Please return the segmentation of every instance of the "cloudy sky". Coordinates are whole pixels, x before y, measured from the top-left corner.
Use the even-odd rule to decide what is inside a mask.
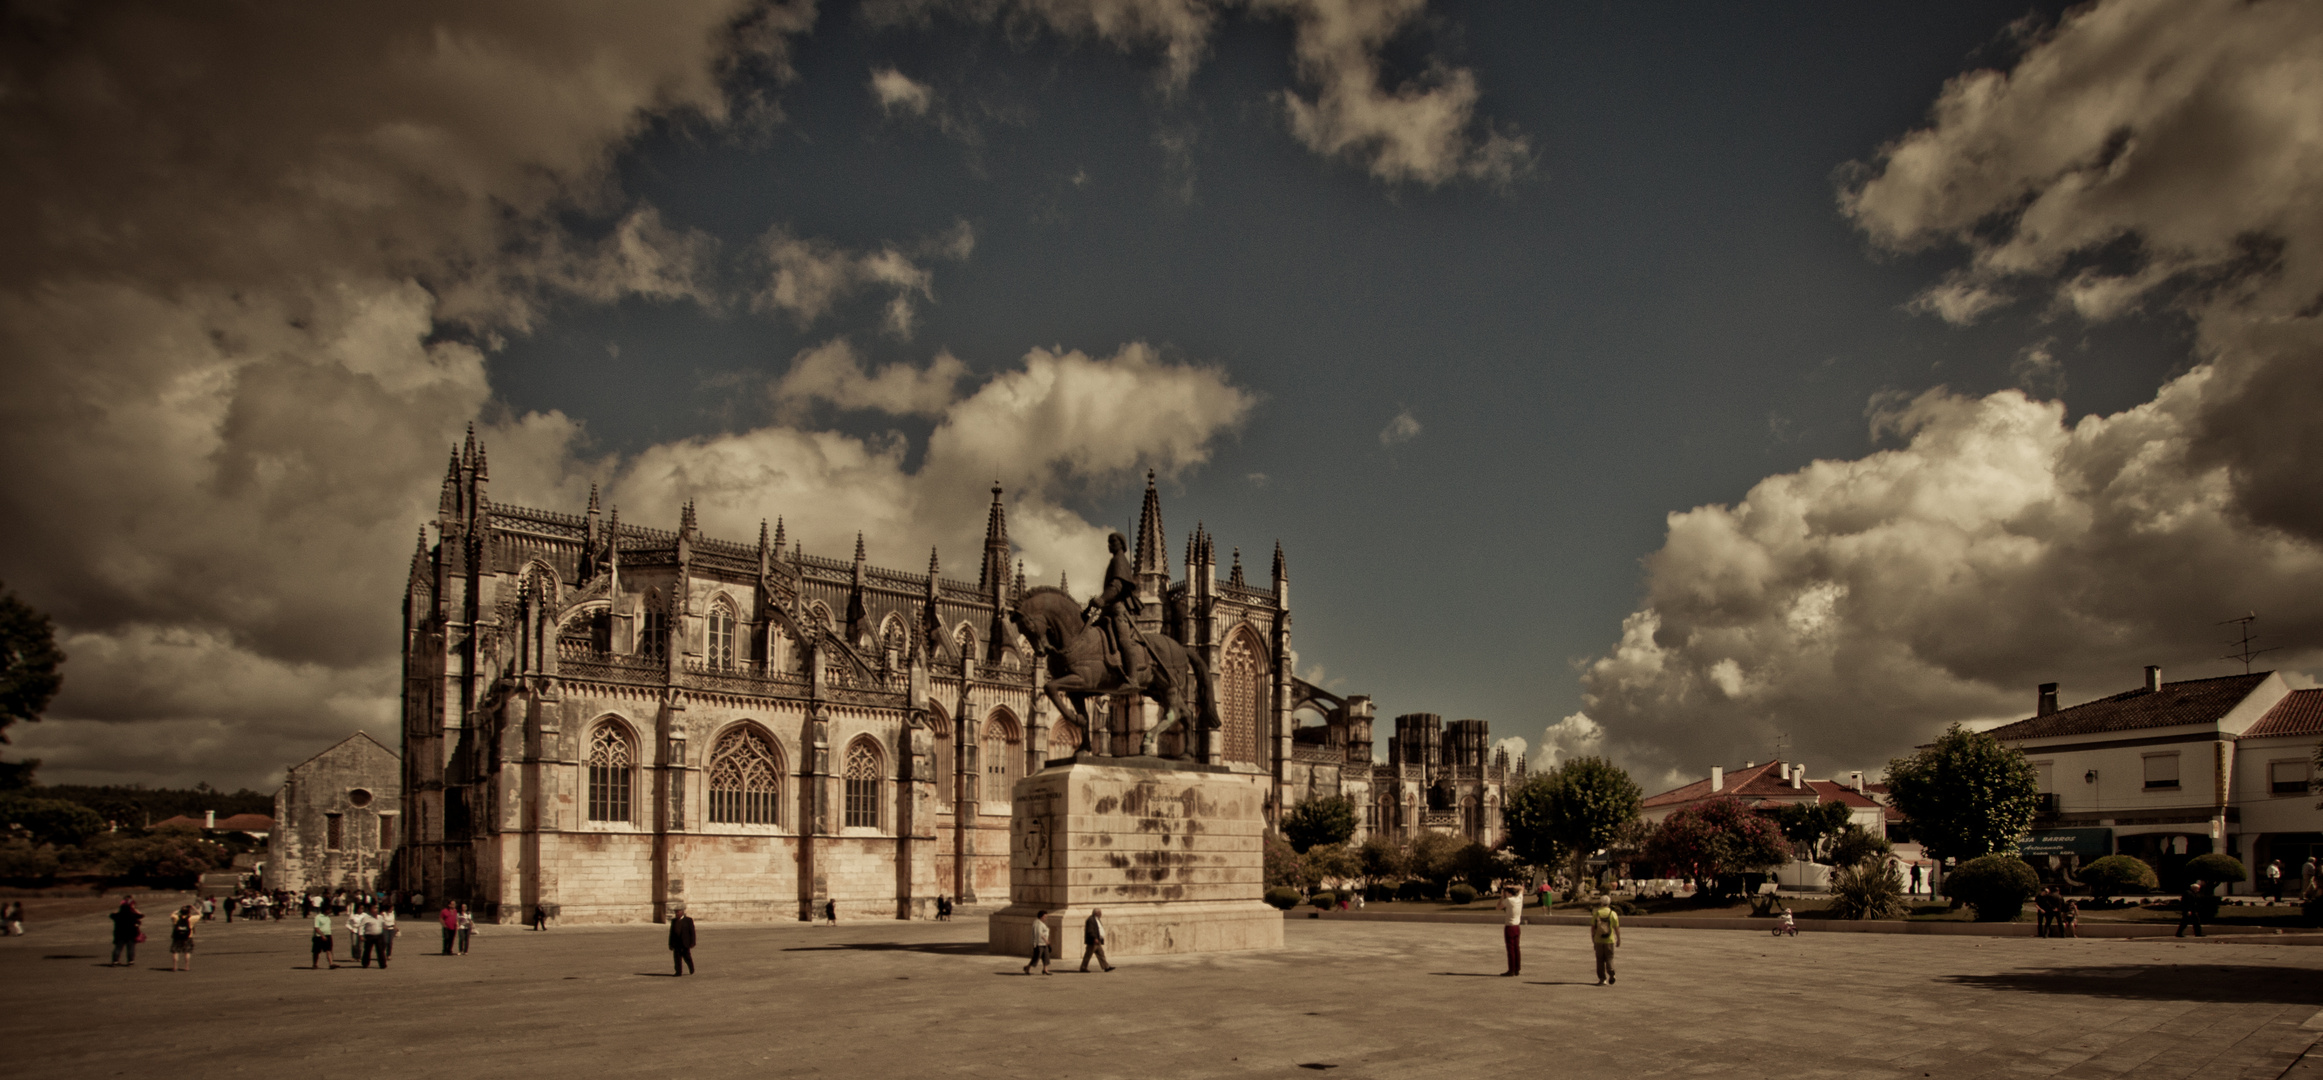
[[[745,540],[775,515],[813,551],[843,556],[858,529],[880,563],[970,565],[994,476],[1033,574],[1094,587],[1103,530],[1132,520],[1146,469],[1160,472],[1174,550],[1198,519],[1261,578],[1277,539],[1289,552],[1301,673],[1382,710],[1482,717],[1536,755],[1608,752],[1649,783],[1783,751],[1821,773],[1877,766],[1949,722],[2022,716],[2044,680],[2074,702],[2132,687],[2147,662],[2174,678],[2232,673],[2223,620],[2256,611],[2267,663],[2303,674],[2323,659],[2323,7],[2294,0],[2100,0],[2096,3],[1467,3],[1444,0],[684,0],[650,5],[253,3],[18,5],[0,19],[0,516],[0,580],[56,617],[71,662],[49,719],[11,733],[50,781],[259,785],[353,728],[392,734],[400,585],[450,447],[471,422],[490,447],[496,498],[575,510],[594,481],[631,521],[669,527],[691,497],[711,532]]]

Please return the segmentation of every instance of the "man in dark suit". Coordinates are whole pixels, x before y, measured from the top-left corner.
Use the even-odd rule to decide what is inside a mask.
[[[696,941],[695,925],[682,903],[675,907],[669,925],[668,946],[673,955],[674,974],[682,976],[694,972],[694,964],[691,953]]]
[[[1102,910],[1093,909],[1084,924],[1085,953],[1079,971],[1087,973],[1090,960],[1093,956],[1107,973],[1114,969],[1107,959],[1104,951],[1105,937],[1105,928],[1101,918]]]

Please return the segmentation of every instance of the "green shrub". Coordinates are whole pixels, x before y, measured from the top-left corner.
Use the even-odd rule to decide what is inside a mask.
[[[1473,902],[1479,893],[1475,888],[1464,882],[1451,885],[1447,891],[1447,897],[1452,903],[1464,905]]]
[[[2097,859],[2083,868],[2080,875],[2081,881],[2091,892],[2093,899],[2101,901],[2120,895],[2148,892],[2158,887],[2158,878],[2154,869],[2143,861],[2129,855],[2111,855]]]
[[[2184,870],[2187,876],[2215,884],[2244,882],[2248,877],[2246,869],[2236,858],[2218,853],[2210,853],[2195,856],[2187,861]]]
[[[1326,890],[1315,894],[1307,900],[1311,906],[1319,909],[1328,910],[1336,906],[1338,898],[1334,892]]]
[[[1906,911],[1902,885],[1885,862],[1875,858],[1863,860],[1841,866],[1831,874],[1829,886],[1832,897],[1828,910],[1833,918],[1857,920],[1902,918]]]
[[[1962,864],[1944,879],[1944,894],[1972,907],[1979,922],[2006,922],[2014,920],[2021,912],[2024,903],[2037,893],[2040,887],[2037,872],[2016,856],[1995,854],[1977,857]]]
[[[1279,909],[1288,910],[1297,906],[1301,898],[1298,890],[1285,886],[1277,886],[1267,889],[1263,895],[1264,902]]]
[[[1422,878],[1414,878],[1404,881],[1396,887],[1395,898],[1401,900],[1431,900],[1440,896],[1440,888],[1434,883]]]
[[[1395,899],[1397,890],[1392,886],[1385,884],[1373,884],[1364,886],[1362,894],[1367,901],[1389,902]]]
[[[26,838],[19,837],[0,842],[0,879],[35,880],[53,877],[59,869],[59,857],[53,845],[44,844],[36,845]]]

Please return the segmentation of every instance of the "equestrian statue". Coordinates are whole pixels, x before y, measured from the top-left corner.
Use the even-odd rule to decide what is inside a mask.
[[[1093,748],[1093,728],[1085,705],[1091,697],[1135,694],[1156,701],[1163,709],[1162,721],[1144,733],[1140,754],[1155,756],[1160,736],[1175,726],[1181,732],[1182,759],[1192,757],[1198,731],[1217,729],[1219,718],[1207,666],[1197,653],[1165,634],[1144,634],[1133,618],[1143,607],[1123,536],[1109,535],[1110,560],[1103,591],[1084,608],[1062,589],[1046,586],[1029,589],[1010,612],[1017,629],[1045,661],[1048,677],[1041,688],[1062,715],[1080,725],[1082,752]]]

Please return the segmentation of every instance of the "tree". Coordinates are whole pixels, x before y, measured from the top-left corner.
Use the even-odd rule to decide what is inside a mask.
[[[77,803],[54,799],[32,798],[14,794],[0,794],[0,828],[11,830],[21,827],[35,844],[81,845],[106,829],[106,820],[92,810]]]
[[[1447,884],[1458,870],[1455,859],[1464,842],[1447,834],[1422,830],[1406,846],[1406,871],[1412,877],[1429,881],[1439,890]]]
[[[1615,842],[1623,826],[1638,815],[1643,793],[1624,770],[1599,757],[1578,757],[1531,778],[1507,797],[1502,810],[1510,848],[1524,862],[1543,866],[1565,861],[1576,884],[1586,878],[1588,857]]]
[[[1270,830],[1263,835],[1262,844],[1263,876],[1266,886],[1304,888],[1306,876],[1305,860],[1289,843],[1278,834]]]
[[[1646,853],[1651,860],[1694,881],[1699,892],[1713,893],[1723,890],[1722,880],[1737,874],[1771,869],[1790,861],[1788,845],[1777,827],[1770,820],[1743,807],[1739,800],[1723,797],[1675,811],[1648,839]]]
[[[1973,908],[1977,922],[2006,922],[2014,920],[2021,912],[2023,904],[2040,890],[2038,875],[2029,865],[2013,855],[1988,854],[1964,862],[1944,879],[1943,889],[1945,894]]]
[[[1404,846],[1393,837],[1379,833],[1372,833],[1357,847],[1355,854],[1360,873],[1368,886],[1393,886],[1408,876],[1409,861]]]
[[[1304,855],[1306,872],[1312,883],[1316,886],[1358,878],[1362,872],[1362,864],[1356,853],[1341,843],[1311,847]]]
[[[2035,770],[2020,751],[2006,747],[1988,733],[1971,731],[1955,723],[1932,745],[1909,757],[1890,760],[1886,778],[1894,805],[1911,821],[1912,833],[1932,857],[1968,860],[1995,853],[2010,853],[2035,816],[2038,804],[2038,782]]]
[[[1315,846],[1345,843],[1353,835],[1357,826],[1356,810],[1353,801],[1343,795],[1312,797],[1292,807],[1282,818],[1282,834],[1297,852],[1304,853]]]
[[[1825,857],[1833,867],[1848,867],[1872,861],[1884,861],[1892,852],[1892,844],[1884,837],[1850,822],[1831,837],[1825,847]]]
[[[1794,857],[1812,860],[1819,854],[1823,840],[1848,825],[1851,811],[1845,804],[1837,802],[1789,803],[1778,808],[1771,815],[1786,838],[1794,844]]]
[[[52,625],[47,615],[26,604],[12,591],[0,592],[0,745],[7,744],[7,728],[18,722],[37,722],[62,684],[60,669],[66,657],[55,645]],[[36,760],[17,763],[0,763],[0,791],[30,786],[33,768],[39,764]]]

